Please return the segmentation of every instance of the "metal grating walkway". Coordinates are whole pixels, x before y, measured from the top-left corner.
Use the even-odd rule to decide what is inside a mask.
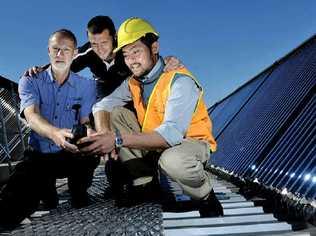
[[[69,197],[67,194],[66,180],[58,180],[58,190],[60,198],[60,203],[59,208],[50,212],[40,211],[35,212],[29,220],[25,220],[24,224],[12,231],[0,232],[0,235],[75,235],[182,235],[281,235],[311,235],[308,233],[293,233],[290,225],[284,222],[279,222],[274,218],[272,214],[264,214],[262,207],[255,206],[253,202],[247,200],[236,192],[238,190],[234,185],[219,179],[214,176],[214,189],[224,208],[225,217],[211,218],[200,218],[197,211],[184,212],[180,213],[163,212],[160,205],[148,203],[129,208],[118,208],[114,206],[114,201],[106,197],[107,185],[103,171],[101,166],[97,169],[93,185],[89,190],[94,204],[82,209],[73,209],[68,202]]]
[[[61,185],[58,190],[62,204],[59,205],[57,209],[50,212],[36,212],[32,215],[41,217],[33,217],[27,222],[14,230],[9,232],[0,232],[0,235],[40,235],[58,236],[89,235],[150,235],[162,235],[163,230],[162,223],[162,212],[161,207],[157,204],[144,204],[129,208],[118,208],[114,206],[114,201],[106,197],[104,193],[107,188],[107,184],[105,178],[102,165],[96,172],[93,184],[88,191],[94,203],[89,206],[81,209],[74,209],[70,207],[70,203],[66,200],[70,198],[65,191],[66,187],[63,180],[58,181],[57,185]]]

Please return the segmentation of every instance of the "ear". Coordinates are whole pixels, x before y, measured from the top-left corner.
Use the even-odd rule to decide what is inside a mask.
[[[152,43],[151,48],[153,54],[158,54],[159,52],[159,45],[158,41],[154,41],[156,42]]]
[[[116,33],[113,37],[113,48],[116,48],[117,46],[117,35]]]

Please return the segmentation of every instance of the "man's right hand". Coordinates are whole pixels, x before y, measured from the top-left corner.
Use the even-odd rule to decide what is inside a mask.
[[[24,72],[23,76],[34,76],[43,71],[44,71],[44,68],[39,66],[34,66],[28,69]]]
[[[102,156],[106,154],[111,153],[112,151],[115,147],[115,135],[113,132],[107,131],[103,131],[105,132],[98,132],[82,138],[78,141],[78,145],[82,145],[83,143],[83,148],[80,148],[80,151],[89,155],[97,155]],[[85,145],[85,143],[87,143],[90,145]]]
[[[78,147],[75,145],[68,142],[67,139],[69,139],[73,138],[73,134],[72,134],[70,129],[61,129],[55,128],[57,129],[52,132],[52,136],[51,138],[57,146],[58,146],[66,150],[67,151],[74,153],[78,153],[79,151]]]

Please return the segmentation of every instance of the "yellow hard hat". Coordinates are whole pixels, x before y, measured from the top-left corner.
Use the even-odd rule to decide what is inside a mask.
[[[144,36],[148,33],[152,33],[156,35],[157,36],[159,36],[157,32],[150,23],[143,19],[135,17],[131,17],[123,22],[119,28],[117,35],[118,46],[114,49],[114,53],[115,52],[119,51],[123,47],[136,41]]]

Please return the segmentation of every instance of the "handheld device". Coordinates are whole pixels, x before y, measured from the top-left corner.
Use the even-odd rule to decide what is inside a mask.
[[[74,137],[72,139],[71,138],[69,142],[73,144],[76,144],[79,139],[87,136],[87,130],[86,126],[80,123],[79,114],[81,106],[80,104],[74,104],[72,107],[73,110],[75,110],[75,119],[77,123],[74,125],[71,131]]]

